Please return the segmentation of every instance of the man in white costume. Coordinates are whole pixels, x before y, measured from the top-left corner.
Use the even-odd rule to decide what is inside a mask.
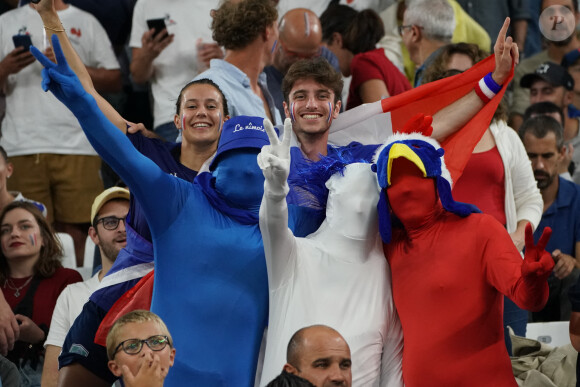
[[[326,219],[317,231],[305,238],[295,238],[288,226],[288,215],[286,196],[289,190],[287,179],[290,168],[290,145],[291,121],[286,119],[283,138],[279,140],[271,124],[264,121],[271,145],[263,147],[257,161],[265,176],[264,194],[260,210],[260,227],[264,243],[270,293],[270,309],[267,342],[261,385],[264,385],[278,375],[286,362],[286,345],[294,333],[302,327],[317,324],[329,325],[341,333],[351,348],[353,386],[403,386],[401,363],[403,339],[400,323],[393,305],[390,282],[390,273],[379,238],[376,207],[379,195],[377,180],[368,163],[357,163],[346,165],[344,174],[336,173],[325,183],[329,191],[326,207]]]

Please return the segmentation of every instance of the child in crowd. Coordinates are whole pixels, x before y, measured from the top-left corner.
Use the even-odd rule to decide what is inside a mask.
[[[124,315],[115,322],[107,336],[107,352],[109,359],[108,367],[113,374],[122,377],[125,387],[158,387],[164,385],[164,380],[168,373],[169,369],[173,364],[176,351],[172,344],[172,338],[167,327],[160,317],[150,311],[142,310],[135,310]]]

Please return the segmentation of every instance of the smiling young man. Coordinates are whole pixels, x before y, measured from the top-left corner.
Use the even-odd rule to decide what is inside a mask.
[[[341,152],[345,148],[329,145],[329,135],[332,122],[338,117],[342,103],[340,99],[343,85],[342,78],[322,57],[296,61],[289,69],[282,83],[282,91],[284,95],[284,111],[287,118],[292,118],[293,129],[301,149],[292,148],[292,170],[296,170],[297,164],[305,158],[316,161],[321,155],[326,156]],[[443,107],[433,114],[433,137],[442,140],[465,125],[486,105],[474,90]],[[510,20],[506,19],[494,45],[495,64],[491,77],[500,86],[508,79],[514,62],[519,62],[517,48],[511,37],[505,38]],[[385,133],[384,138],[370,140],[363,135],[356,133],[352,136],[359,141],[347,145],[352,157],[370,161],[378,145],[367,145],[384,141],[389,133]],[[360,121],[366,120],[367,116],[361,116]]]

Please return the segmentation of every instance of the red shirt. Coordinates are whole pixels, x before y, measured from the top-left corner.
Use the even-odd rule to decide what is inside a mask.
[[[385,56],[383,49],[377,49],[358,54],[353,57],[350,68],[352,77],[347,101],[346,110],[353,108],[362,104],[362,101],[358,93],[358,88],[365,82],[374,79],[382,80],[385,84],[390,96],[393,96],[411,89],[410,83],[400,70]]]
[[[482,212],[490,215],[497,219],[502,225],[506,226],[505,203],[505,174],[503,162],[496,146],[491,149],[484,152],[472,154],[461,176],[454,185],[452,193],[455,200],[461,202],[475,204]]]
[[[82,277],[77,271],[66,268],[59,268],[52,277],[41,280],[36,291],[33,301],[33,316],[28,316],[38,325],[44,324],[48,328],[51,322],[52,314],[56,304],[57,298],[67,285],[82,281]],[[4,284],[1,284],[4,296],[13,311],[18,304],[22,301],[30,287],[30,283],[21,289],[19,298],[14,296],[15,291]],[[14,286],[18,288],[26,282],[28,278],[22,279],[11,279]]]

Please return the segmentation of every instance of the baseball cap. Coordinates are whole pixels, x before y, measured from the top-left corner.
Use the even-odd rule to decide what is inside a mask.
[[[565,68],[567,68],[572,65],[579,59],[580,59],[580,49],[576,49],[567,53],[562,60],[561,65]]]
[[[130,200],[130,193],[127,189],[119,187],[112,187],[107,189],[98,195],[94,200],[91,210],[91,222],[93,222],[96,216],[100,210],[105,204],[111,200],[116,199],[123,199]]]
[[[227,120],[223,126],[215,158],[211,163],[209,169],[214,170],[220,156],[224,153],[231,150],[242,148],[253,148],[260,149],[265,145],[269,145],[269,140],[263,124],[264,118],[253,116],[237,116]]]
[[[524,88],[530,88],[536,80],[543,80],[549,83],[553,86],[558,87],[562,86],[568,90],[573,90],[574,86],[574,80],[564,67],[552,62],[545,62],[536,68],[535,73],[529,73],[523,76],[520,82],[520,86]]]

